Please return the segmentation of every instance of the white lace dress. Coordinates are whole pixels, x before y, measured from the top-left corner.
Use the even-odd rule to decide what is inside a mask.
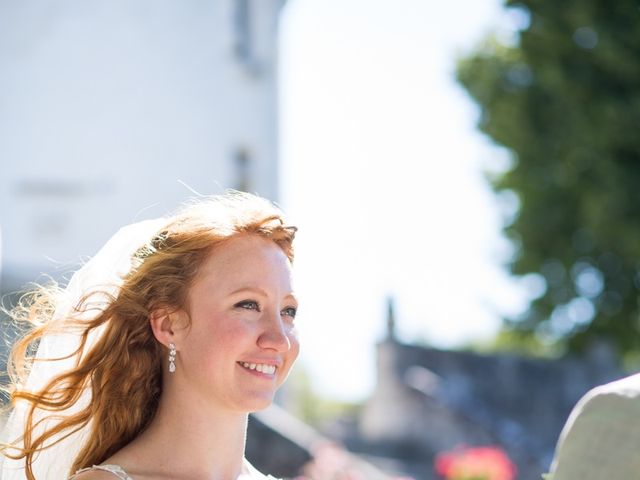
[[[78,475],[84,472],[91,471],[104,471],[112,473],[113,475],[122,480],[132,480],[130,476],[120,467],[116,465],[97,465],[95,466],[81,469],[69,478],[69,480],[75,479]]]
[[[73,480],[80,474],[87,471],[105,471],[113,474],[113,475],[121,480],[133,480],[120,466],[114,465],[96,465],[96,466],[85,468],[80,470],[68,479]],[[245,473],[240,475],[236,480],[278,480],[270,475],[266,476],[261,473],[252,466],[249,462],[244,462],[249,473]]]

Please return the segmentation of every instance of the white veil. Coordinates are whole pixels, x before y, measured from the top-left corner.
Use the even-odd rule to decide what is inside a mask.
[[[167,223],[168,219],[157,219],[144,221],[121,228],[94,257],[74,274],[64,292],[62,300],[56,307],[54,317],[59,319],[68,318],[70,313],[83,297],[87,293],[97,289],[108,294],[117,295],[124,277],[132,267],[132,256],[141,247],[148,244],[154,235]],[[35,361],[24,388],[29,391],[36,391],[40,389],[55,376],[75,365],[77,355],[62,360],[78,348],[80,336],[71,332],[47,336],[41,339],[35,358],[40,359],[53,358],[61,360],[51,361]],[[73,461],[79,452],[86,438],[88,428],[86,427],[37,454],[33,463],[34,476],[39,480],[59,480],[67,478]],[[21,400],[13,409],[0,436],[0,441],[13,444],[23,433],[28,406]],[[0,480],[21,480],[26,478],[24,460],[18,461],[10,459],[0,454]],[[55,414],[65,416],[75,413],[90,402],[90,392],[86,389],[80,399],[73,407]],[[47,421],[51,420],[51,412],[37,410],[36,421],[42,418],[46,419],[41,428],[46,428]],[[89,338],[84,350],[86,353],[101,332],[94,332]],[[99,311],[91,310],[82,317],[87,320],[98,315]],[[64,436],[64,433],[55,437],[53,441]],[[39,426],[35,434],[41,430]]]

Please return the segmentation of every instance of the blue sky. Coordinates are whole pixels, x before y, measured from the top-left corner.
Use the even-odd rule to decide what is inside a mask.
[[[453,77],[456,59],[492,31],[509,43],[523,17],[505,12],[498,0],[454,0],[446,2],[419,0],[291,0],[284,9],[281,28],[281,111],[282,205],[300,228],[297,240],[297,287],[301,302],[299,322],[303,345],[301,364],[310,374],[318,393],[343,400],[360,400],[370,393],[374,383],[374,344],[384,333],[386,296],[392,295],[396,301],[399,336],[406,342],[418,341],[446,349],[493,336],[498,329],[500,314],[514,314],[526,307],[527,292],[521,284],[509,278],[501,266],[510,254],[510,247],[499,232],[506,211],[483,179],[483,170],[500,171],[509,165],[509,155],[478,133],[475,127],[478,110]]]

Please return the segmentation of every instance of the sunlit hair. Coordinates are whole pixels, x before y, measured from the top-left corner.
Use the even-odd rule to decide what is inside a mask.
[[[13,345],[8,366],[11,382],[7,387],[12,404],[24,400],[29,407],[22,442],[1,446],[1,453],[16,460],[24,459],[26,478],[35,480],[32,464],[37,453],[87,425],[90,434],[75,459],[70,472],[101,463],[131,441],[146,428],[156,413],[162,388],[162,363],[166,349],[154,338],[149,321],[150,315],[157,309],[177,310],[185,306],[188,290],[201,266],[211,252],[232,238],[244,235],[256,235],[273,240],[293,262],[292,243],[296,228],[285,224],[281,211],[267,200],[239,192],[230,192],[223,195],[209,197],[192,202],[167,220],[166,226],[136,251],[132,267],[114,294],[97,291],[88,292],[67,318],[57,318],[54,313],[62,291],[59,287],[41,287],[21,301],[10,313],[15,322],[29,325],[27,332]],[[39,339],[66,329],[79,329],[81,336],[80,346],[76,354],[80,360],[76,366],[54,378],[41,390],[33,392],[23,388]],[[76,404],[86,388],[90,389],[91,401],[84,407],[44,429],[37,429],[36,409],[44,409],[51,413],[62,412]],[[90,333],[99,327],[103,330],[98,339],[85,352],[85,345]],[[99,307],[97,314],[90,312]]]

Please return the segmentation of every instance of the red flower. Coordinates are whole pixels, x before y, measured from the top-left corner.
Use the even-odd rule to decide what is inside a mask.
[[[494,446],[486,446],[484,447],[461,447],[448,452],[439,453],[436,457],[435,464],[435,472],[447,480],[512,480],[516,478],[517,469],[502,449]]]

